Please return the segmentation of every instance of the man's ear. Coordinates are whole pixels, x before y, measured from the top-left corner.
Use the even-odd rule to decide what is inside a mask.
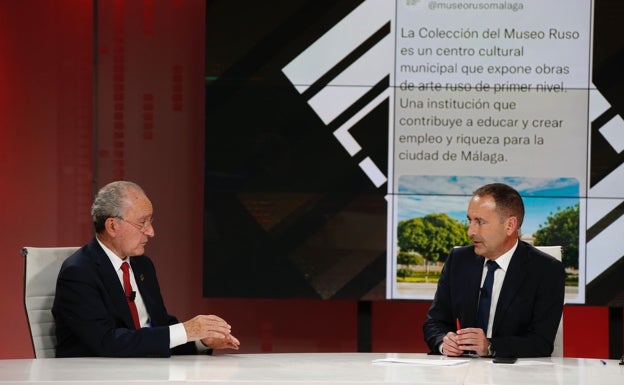
[[[105,231],[111,236],[115,236],[118,231],[119,223],[120,222],[116,219],[118,218],[110,217],[105,220]]]
[[[518,221],[517,217],[513,216],[511,216],[507,218],[506,228],[506,232],[508,235],[512,235],[518,232]]]

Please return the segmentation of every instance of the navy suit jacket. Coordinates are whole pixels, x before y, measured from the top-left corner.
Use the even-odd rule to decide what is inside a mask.
[[[500,356],[531,357],[550,356],[553,350],[555,336],[562,316],[565,285],[565,271],[562,263],[551,256],[520,240],[512,257],[503,282],[493,322],[491,342],[496,354]],[[473,245],[453,249],[445,262],[434,299],[423,326],[424,336],[432,354],[440,354],[439,346],[447,332],[456,330],[456,319],[460,320],[462,328],[475,327],[484,258],[475,254]]]
[[[57,280],[56,291],[52,312],[55,320],[57,341],[56,350],[56,357],[105,356],[112,357],[169,356],[173,354],[196,354],[197,350],[193,342],[184,344],[173,349],[169,349],[169,326],[178,322],[176,318],[168,314],[161,295],[154,265],[147,256],[138,256],[130,257],[130,263],[140,292],[151,320],[152,327],[135,330],[131,315],[120,280],[109,259],[95,238],[91,242],[81,248],[63,263]]]

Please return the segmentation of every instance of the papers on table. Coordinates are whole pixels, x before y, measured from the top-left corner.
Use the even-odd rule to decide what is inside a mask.
[[[436,366],[454,366],[464,364],[470,361],[466,359],[451,359],[443,358],[421,359],[395,358],[384,358],[382,359],[376,359],[371,362],[374,364],[406,364],[413,365]]]

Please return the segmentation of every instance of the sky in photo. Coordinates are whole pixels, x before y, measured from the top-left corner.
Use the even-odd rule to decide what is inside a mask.
[[[579,203],[579,184],[576,178],[555,178],[551,179],[522,177],[458,177],[436,176],[401,176],[399,180],[399,190],[397,216],[398,221],[427,215],[433,213],[444,213],[460,221],[465,221],[468,204],[473,191],[479,187],[488,183],[499,182],[508,184],[520,192],[523,198],[525,206],[525,218],[522,228],[523,235],[532,235],[538,230],[540,225],[546,224],[547,217],[560,210]]]

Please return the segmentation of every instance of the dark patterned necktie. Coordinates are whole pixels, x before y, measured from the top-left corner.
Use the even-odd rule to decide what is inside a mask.
[[[495,270],[499,268],[499,265],[494,261],[488,260],[486,263],[488,271],[482,287],[480,291],[477,319],[477,327],[482,328],[487,335],[487,330],[490,311],[493,287],[494,275]]]

